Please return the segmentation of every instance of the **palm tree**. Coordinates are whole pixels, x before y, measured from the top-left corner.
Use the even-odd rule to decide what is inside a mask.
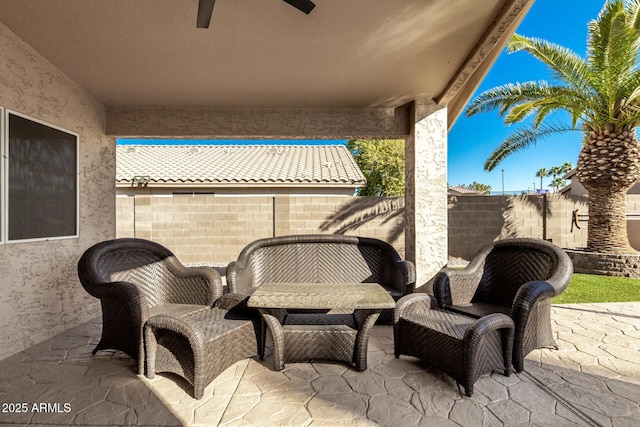
[[[489,185],[481,183],[474,181],[473,183],[465,187],[474,190],[479,194],[482,195],[490,195],[492,187]]]
[[[548,176],[552,176],[553,177],[551,186],[554,188],[554,192],[557,190],[558,186],[553,183],[557,184],[558,182],[558,175],[562,174],[562,168],[559,166],[553,166],[549,169],[548,174]]]
[[[553,179],[550,185],[553,188],[554,192],[557,192],[559,188],[564,187],[566,183],[564,179],[561,178],[563,177],[557,177]]]
[[[549,176],[552,176],[555,181],[556,177],[562,173],[562,170],[560,166],[552,166],[549,170]]]
[[[525,51],[549,67],[553,78],[551,82],[544,81],[509,84],[487,90],[472,101],[466,111],[468,116],[498,108],[506,124],[520,123],[529,117],[528,126],[517,130],[503,141],[487,159],[484,169],[492,170],[507,156],[530,146],[545,137],[562,131],[575,130],[583,132],[584,142],[579,156],[576,176],[589,192],[589,214],[587,246],[591,250],[618,253],[636,253],[628,241],[626,215],[626,192],[640,177],[640,152],[635,132],[640,123],[640,0],[607,0],[596,20],[588,22],[588,46],[586,59],[566,48],[541,39],[514,35],[508,44],[508,52]],[[571,116],[571,123],[549,122],[550,113],[565,111]]]
[[[543,187],[543,177],[547,177],[548,175],[548,171],[546,168],[542,168],[537,171],[535,176],[540,178],[540,187],[541,191]]]
[[[560,171],[563,175],[569,172],[573,169],[573,166],[571,162],[566,162],[560,167]]]

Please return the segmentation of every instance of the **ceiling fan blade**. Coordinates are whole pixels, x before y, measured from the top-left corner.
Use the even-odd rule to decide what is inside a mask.
[[[197,23],[197,28],[208,28],[210,23],[215,2],[215,0],[199,0],[198,8]]]
[[[308,0],[283,0],[287,3],[301,11],[305,13],[305,14],[309,14],[315,7],[315,5],[312,1]]]

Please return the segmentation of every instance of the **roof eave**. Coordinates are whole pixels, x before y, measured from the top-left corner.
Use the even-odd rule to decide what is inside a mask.
[[[461,66],[456,72],[440,96],[435,99],[438,104],[446,105],[448,110],[448,129],[452,128],[455,122],[499,56],[509,40],[533,4],[535,0],[513,0],[507,2],[497,15],[495,19],[480,38]]]

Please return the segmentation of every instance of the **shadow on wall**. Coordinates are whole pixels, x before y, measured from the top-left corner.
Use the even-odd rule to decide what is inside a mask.
[[[523,222],[522,215],[518,215],[519,210],[526,210],[534,213],[536,218],[541,218],[542,222],[540,225],[542,228],[540,238],[546,239],[547,219],[551,214],[550,207],[547,198],[547,194],[536,196],[523,195],[519,196],[510,196],[506,198],[502,212],[504,223],[500,233],[495,237],[497,238],[532,237],[523,235]]]
[[[569,248],[582,247],[586,244],[587,213],[586,198],[578,196],[569,196],[557,194],[546,195],[496,196],[449,196],[448,203],[449,237],[448,248],[450,257],[468,260],[473,258],[474,254],[487,244],[502,238],[523,237],[546,239],[560,246]],[[572,223],[576,209],[580,214],[576,216],[580,222]]]
[[[353,199],[343,205],[333,214],[328,216],[326,220],[321,224],[320,230],[324,232],[331,232],[337,234],[347,234],[354,231],[363,226],[374,221],[378,221],[381,229],[385,229],[387,233],[385,240],[392,244],[402,238],[404,231],[404,215],[405,209],[403,197],[391,198],[362,197]]]

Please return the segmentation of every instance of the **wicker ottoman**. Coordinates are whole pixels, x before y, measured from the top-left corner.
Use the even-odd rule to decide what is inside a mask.
[[[258,354],[255,328],[251,320],[234,318],[227,310],[214,308],[180,316],[163,314],[150,317],[144,327],[146,362],[146,377],[153,379],[156,372],[170,372],[181,376],[193,385],[195,398],[200,399],[206,386],[223,371],[238,361]]]
[[[401,298],[398,302],[394,318],[394,334],[395,356],[406,355],[415,356],[448,374],[460,385],[464,387],[467,396],[472,396],[474,384],[479,377],[495,370],[503,371],[506,376],[510,376],[513,344],[514,325],[512,319],[505,314],[495,313],[477,319],[451,312],[437,309],[436,299],[426,294],[413,294]]]

